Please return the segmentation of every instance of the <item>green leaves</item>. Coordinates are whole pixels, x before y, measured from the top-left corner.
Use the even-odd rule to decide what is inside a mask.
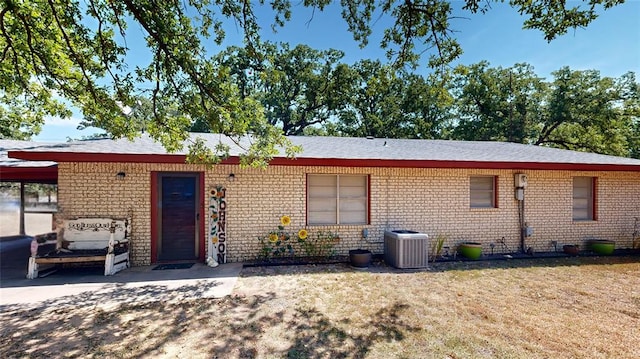
[[[228,81],[239,89],[239,96],[246,102],[251,101],[264,108],[264,114],[259,115],[266,118],[270,125],[280,129],[287,135],[301,134],[305,128],[326,122],[345,102],[352,85],[348,77],[350,73],[346,65],[337,63],[344,55],[339,51],[330,49],[325,51],[314,50],[305,45],[298,45],[291,49],[288,44],[278,44],[267,42],[250,51],[246,48],[230,47],[213,58],[215,67],[228,69]],[[212,127],[196,122],[197,128],[216,132]]]
[[[534,72],[533,68],[527,64],[517,64],[510,68],[490,68],[488,62],[482,62],[468,67],[460,66],[455,69],[454,88],[454,96],[458,98],[457,104],[458,122],[456,128],[452,130],[452,138],[466,140],[482,140],[505,141],[524,143],[531,143],[533,134],[530,126],[537,121],[535,117],[540,107],[541,95],[546,85]]]
[[[523,28],[528,29],[536,29],[542,31],[546,40],[550,41],[561,35],[565,34],[569,28],[585,27],[597,18],[596,9],[599,4],[605,9],[624,3],[624,0],[588,0],[567,2],[565,1],[558,1],[538,2],[527,0],[510,0],[510,5],[518,10],[521,15],[527,15],[530,17],[523,23]]]
[[[384,65],[378,61],[363,60],[355,64],[352,69],[353,75],[353,90],[346,104],[338,115],[337,131],[344,135],[359,137],[372,136],[382,138],[439,138],[441,134],[441,129],[450,116],[449,109],[452,99],[445,86],[434,77],[425,78],[421,76],[401,71],[396,71],[391,65]]]
[[[619,78],[602,78],[597,70],[576,71],[565,67],[553,73],[554,81],[546,82],[537,76],[530,65],[518,64],[510,68],[491,68],[486,61],[475,65],[456,67],[453,90],[457,100],[454,110],[459,116],[451,131],[453,139],[506,141],[556,147],[575,150],[630,157],[637,156],[637,126],[640,100],[637,81],[631,72]]]
[[[291,157],[301,150],[283,138],[283,134],[319,133],[411,137],[443,137],[455,132],[450,125],[452,114],[445,109],[453,102],[448,90],[449,64],[463,53],[448,24],[456,4],[449,0],[413,0],[409,1],[373,0],[341,1],[342,16],[357,42],[366,47],[372,32],[372,22],[382,19],[391,25],[383,31],[380,45],[394,62],[394,67],[363,61],[353,68],[339,62],[343,54],[335,50],[317,51],[301,44],[293,48],[260,41],[261,22],[255,10],[273,10],[272,26],[283,26],[292,17],[292,4],[321,10],[333,3],[329,0],[305,0],[297,4],[287,0],[260,1],[202,0],[172,1],[131,0],[70,0],[4,1],[0,9],[0,137],[27,138],[39,131],[47,116],[69,118],[73,109],[83,116],[82,127],[101,127],[112,137],[134,137],[144,130],[171,151],[180,150],[191,129],[219,132],[240,143],[241,136],[248,135],[252,138],[241,157],[242,165],[264,167],[280,149]],[[495,72],[503,78],[497,82],[482,74],[462,86],[465,96],[485,96],[482,110],[474,114],[473,101],[462,102],[464,132],[478,131],[483,137],[532,141],[538,133],[541,143],[561,143],[554,135],[564,133],[597,140],[609,145],[589,148],[621,150],[622,138],[636,144],[637,131],[615,131],[604,125],[604,119],[618,119],[622,108],[626,119],[618,125],[637,129],[637,105],[636,96],[627,95],[603,102],[592,96],[591,103],[562,100],[563,86],[559,78],[549,113],[536,115],[535,98],[529,98],[540,82],[523,73],[521,91],[506,99],[503,73]],[[572,27],[585,26],[595,18],[597,7],[610,8],[623,0],[591,0],[583,2],[510,0],[510,4],[529,17],[524,28],[540,29],[549,41]],[[190,145],[189,161],[215,163],[227,156],[227,147],[195,142]],[[241,32],[244,46],[211,56],[217,45],[223,44],[229,24]],[[419,65],[424,52],[439,78],[418,78],[400,70]],[[603,121],[571,119],[567,111],[601,112]],[[464,0],[462,8],[472,12],[491,11],[487,1]],[[517,125],[505,133],[505,102],[519,115]],[[131,37],[142,31],[146,49],[132,49]],[[584,123],[584,133],[566,123]],[[133,66],[131,55],[144,52]],[[619,85],[621,91],[633,91],[629,85]],[[531,122],[537,116],[545,119]],[[493,130],[486,125],[497,124]]]
[[[627,74],[617,79],[601,77],[597,70],[575,71],[565,67],[553,73],[554,79],[548,97],[548,112],[542,123],[542,127],[536,144],[549,144],[569,149],[624,156],[632,156],[634,151],[630,141],[634,138],[634,125],[638,120],[638,105],[640,98],[637,91],[638,85],[633,74]]]
[[[85,117],[84,123],[103,127],[116,136],[128,135],[129,132],[118,103],[128,98],[131,86],[128,77],[114,73],[124,66],[120,58],[126,51],[114,41],[114,27],[102,21],[103,8],[90,3],[86,12],[97,17],[96,30],[90,30],[84,23],[84,16],[78,3],[48,1],[44,2],[10,3],[1,13],[0,22],[0,41],[3,51],[0,79],[2,86],[2,102],[6,107],[1,116],[3,136],[19,137],[14,134],[8,136],[5,130],[18,127],[13,114],[19,114],[23,139],[37,133],[46,116],[65,118],[71,116],[71,107],[79,108]],[[104,79],[110,76],[114,83],[113,87],[106,86]]]

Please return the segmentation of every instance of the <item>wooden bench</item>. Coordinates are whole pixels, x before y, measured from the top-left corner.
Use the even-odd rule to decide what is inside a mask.
[[[94,218],[79,218],[64,221],[62,228],[57,232],[47,233],[35,236],[31,244],[31,255],[29,259],[27,278],[34,279],[38,277],[42,265],[56,265],[70,263],[104,262],[104,275],[112,275],[130,266],[129,253],[129,241],[131,232],[130,219]]]

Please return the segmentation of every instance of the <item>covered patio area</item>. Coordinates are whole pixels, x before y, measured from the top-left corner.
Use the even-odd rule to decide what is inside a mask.
[[[53,146],[57,144],[39,143],[27,141],[5,140],[0,140],[0,238],[18,236],[33,235],[50,231],[53,227],[54,215],[57,211],[57,190],[58,170],[56,162],[44,161],[26,161],[9,158],[7,152],[13,150],[23,150],[46,146]]]

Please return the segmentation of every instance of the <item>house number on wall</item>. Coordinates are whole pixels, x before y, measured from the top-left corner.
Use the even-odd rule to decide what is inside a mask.
[[[210,192],[209,213],[209,239],[208,252],[209,256],[207,260],[209,265],[213,265],[213,263],[226,263],[226,188],[222,186],[218,186]]]

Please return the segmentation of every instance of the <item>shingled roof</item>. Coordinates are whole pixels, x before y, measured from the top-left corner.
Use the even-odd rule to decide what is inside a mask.
[[[300,136],[289,136],[293,144],[302,146],[303,150],[293,161],[282,157],[276,158],[270,163],[276,165],[314,165],[337,166],[388,167],[433,167],[466,168],[561,169],[590,170],[619,170],[640,171],[640,160],[628,158],[565,150],[539,146],[500,142],[398,139]],[[145,135],[133,141],[124,139],[114,140],[106,139],[88,140],[56,144],[52,144],[10,151],[9,157],[27,160],[44,160],[62,162],[168,162],[175,163],[184,162],[186,150],[172,154],[168,153],[163,147],[148,136]],[[201,137],[212,147],[221,142],[231,146],[231,157],[226,163],[237,163],[238,155],[244,150],[229,138],[222,134],[191,134],[191,138]],[[240,146],[248,146],[251,138],[245,137],[240,142]]]

